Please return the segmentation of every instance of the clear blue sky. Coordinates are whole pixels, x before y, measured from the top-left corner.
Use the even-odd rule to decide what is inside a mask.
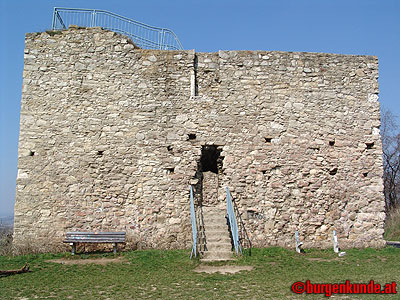
[[[399,96],[400,74],[400,0],[256,0],[203,0],[199,1],[181,0],[112,1],[108,0],[85,1],[15,0],[0,0],[0,216],[13,214],[17,165],[17,153],[19,129],[19,118],[23,63],[24,33],[43,31],[50,28],[51,24],[53,7],[94,8],[106,10],[155,26],[170,28],[177,34],[185,49],[194,49],[199,52],[208,52],[222,50],[265,50],[298,51],[375,55],[379,57],[380,69],[380,94],[381,104],[395,114],[400,116]]]

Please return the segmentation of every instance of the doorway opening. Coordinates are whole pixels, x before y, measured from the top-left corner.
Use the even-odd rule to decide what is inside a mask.
[[[222,169],[222,159],[223,159],[220,155],[222,151],[223,150],[217,147],[219,146],[213,145],[204,145],[206,146],[202,146],[201,159],[200,164],[201,168],[201,172],[207,172],[209,171],[213,173],[217,174],[220,172],[218,171]]]

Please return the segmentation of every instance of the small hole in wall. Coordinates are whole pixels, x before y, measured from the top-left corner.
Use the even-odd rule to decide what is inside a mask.
[[[34,156],[35,154],[35,152],[33,151],[29,151],[29,155],[28,153],[29,156]]]
[[[172,166],[171,168],[167,168],[165,169],[167,174],[173,174],[174,173],[174,169]]]
[[[266,174],[266,170],[262,170],[262,174]]]
[[[188,140],[195,140],[196,138],[196,134],[191,133],[193,134],[188,134]]]
[[[329,141],[329,146],[334,146],[335,145],[335,141],[333,140],[334,141]]]
[[[338,170],[338,168],[334,168],[330,170],[329,173],[331,175],[336,175]]]
[[[363,177],[367,177],[368,176],[368,172],[364,172],[366,173],[362,173]]]
[[[366,145],[366,149],[372,149],[374,146],[374,142],[369,142],[371,143],[365,143]]]
[[[172,146],[168,145],[170,146],[167,146],[167,149],[170,153],[173,149]]]
[[[272,142],[272,138],[266,137],[264,137],[265,141],[265,143],[271,143]]]
[[[102,156],[104,152],[105,151],[97,151],[97,155]]]

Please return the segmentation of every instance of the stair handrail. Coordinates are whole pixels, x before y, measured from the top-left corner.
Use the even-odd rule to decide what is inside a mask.
[[[229,187],[226,187],[227,199],[227,215],[228,221],[230,228],[235,249],[236,255],[242,254],[242,249],[240,244],[239,233],[238,227],[235,214],[233,207],[231,194],[229,190]]]
[[[55,7],[53,13],[52,26],[52,30],[63,30],[68,29],[69,25],[76,25],[84,27],[101,27],[105,29],[120,33],[129,37],[134,44],[141,48],[146,49],[173,50],[183,50],[182,45],[177,36],[172,30],[148,25],[144,23],[133,20],[105,10],[91,9],[67,8]]]
[[[238,222],[239,238],[240,244],[243,249],[249,249],[249,255],[251,256],[252,243],[249,237],[242,218],[237,205],[235,197],[231,197],[235,214]]]
[[[198,251],[200,255],[204,253],[204,252],[208,250],[207,247],[207,242],[205,230],[204,216],[202,206],[200,205],[198,205],[197,212],[197,222],[198,220],[197,226],[198,224],[197,230],[198,234]]]
[[[190,186],[190,203],[191,219],[192,231],[193,243],[190,259],[192,259],[193,253],[196,258],[197,256],[197,233],[196,218],[194,205],[193,186]]]

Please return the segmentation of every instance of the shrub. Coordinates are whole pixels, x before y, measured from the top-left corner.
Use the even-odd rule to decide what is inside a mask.
[[[12,253],[12,246],[13,234],[12,227],[3,227],[5,228],[0,228],[0,255],[11,255]]]
[[[384,238],[387,240],[396,241],[400,241],[400,208],[396,208],[389,211],[385,224],[385,229]]]

